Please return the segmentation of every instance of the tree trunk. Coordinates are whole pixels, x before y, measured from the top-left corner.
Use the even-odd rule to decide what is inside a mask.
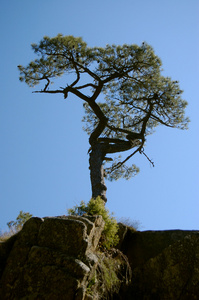
[[[128,141],[112,139],[100,139],[100,143],[99,141],[95,141],[92,145],[91,147],[92,151],[90,153],[89,163],[90,175],[92,191],[92,197],[95,198],[99,196],[106,202],[107,202],[106,193],[107,188],[105,184],[104,177],[104,171],[103,162],[107,153],[116,153],[125,151],[130,149],[141,144],[139,140],[132,141]],[[113,144],[109,143],[113,141]]]
[[[104,179],[104,174],[103,161],[106,153],[103,152],[103,147],[100,143],[96,143],[92,148],[92,150],[90,154],[89,162],[90,166],[90,174],[92,190],[92,197],[95,198],[99,196],[106,202],[107,201],[106,194],[107,187],[106,187]]]

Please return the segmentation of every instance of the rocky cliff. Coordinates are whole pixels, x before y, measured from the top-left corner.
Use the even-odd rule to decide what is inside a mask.
[[[199,231],[184,231],[180,230],[158,231],[133,232],[129,229],[122,244],[122,250],[127,256],[132,269],[132,283],[127,292],[124,299],[147,299],[174,300],[179,299],[184,300],[199,299]]]
[[[63,216],[52,218],[32,218],[24,225],[23,230],[5,242],[0,244],[0,299],[60,299],[72,300],[105,299],[162,299],[199,299],[199,231],[182,231],[178,230],[168,231],[154,231],[136,232],[120,223],[120,242],[117,249],[104,253],[98,249],[98,245],[104,226],[104,222],[100,216],[92,217],[81,217]]]

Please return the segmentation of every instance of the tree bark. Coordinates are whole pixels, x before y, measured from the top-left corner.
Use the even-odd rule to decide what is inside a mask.
[[[92,149],[90,153],[89,163],[90,175],[92,191],[92,197],[95,198],[99,196],[106,202],[107,202],[106,192],[107,188],[105,184],[104,175],[104,171],[103,162],[105,159],[106,154],[111,153],[116,153],[125,151],[140,145],[140,141],[137,140],[133,141],[127,141],[116,139],[107,139],[99,138],[99,141],[94,142],[90,149]],[[113,141],[113,144],[109,143]]]
[[[92,150],[90,154],[89,162],[90,166],[90,175],[92,190],[92,197],[95,198],[99,196],[106,202],[107,201],[106,194],[107,187],[106,187],[104,179],[104,171],[103,164],[104,158],[106,153],[103,152],[103,147],[100,143],[96,143],[93,147],[92,145]]]

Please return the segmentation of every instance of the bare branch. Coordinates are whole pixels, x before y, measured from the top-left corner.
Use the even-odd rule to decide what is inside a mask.
[[[98,88],[97,87],[97,86],[91,83],[86,84],[81,86],[76,87],[76,89],[82,89],[88,87]]]
[[[47,78],[42,78],[47,80],[47,83],[44,88],[44,90],[45,92],[48,87],[50,83],[50,82],[49,78],[45,77]]]
[[[155,165],[153,161],[148,157],[144,151],[144,150],[143,146],[141,150],[140,149],[140,154],[144,154],[147,159],[151,164],[154,168],[155,166]]]
[[[111,172],[119,168],[123,165],[133,156],[138,152],[140,152],[143,146],[143,144],[141,144],[137,149],[124,160],[123,161],[118,163],[114,166],[111,168]]]
[[[64,91],[62,90],[51,90],[45,91],[47,90],[43,90],[39,91],[33,91],[33,93],[53,93],[51,94],[60,93],[64,93]]]

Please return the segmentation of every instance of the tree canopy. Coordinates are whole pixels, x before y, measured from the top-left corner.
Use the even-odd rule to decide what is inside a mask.
[[[186,129],[189,121],[185,115],[186,101],[181,98],[182,92],[177,81],[162,75],[161,60],[154,52],[153,48],[145,42],[140,45],[107,45],[103,47],[90,47],[80,38],[58,34],[56,37],[51,38],[46,36],[37,44],[32,44],[32,48],[39,57],[29,63],[27,67],[19,66],[20,74],[20,80],[26,82],[31,88],[43,82],[42,89],[34,92],[54,94],[60,93],[66,98],[73,94],[84,101],[85,114],[83,120],[85,124],[84,129],[89,135],[89,142],[93,151],[95,145],[100,145],[103,153],[103,164],[111,160],[104,155],[108,153],[119,153],[134,148],[133,152],[122,161],[117,157],[112,161],[112,165],[106,169],[104,176],[111,180],[122,176],[128,179],[139,171],[135,165],[125,165],[126,161],[137,152],[143,153],[143,148],[146,142],[146,136],[153,133],[158,124],[173,128]],[[63,77],[61,81],[62,87],[58,87],[59,77]],[[55,80],[55,88],[51,85]]]

